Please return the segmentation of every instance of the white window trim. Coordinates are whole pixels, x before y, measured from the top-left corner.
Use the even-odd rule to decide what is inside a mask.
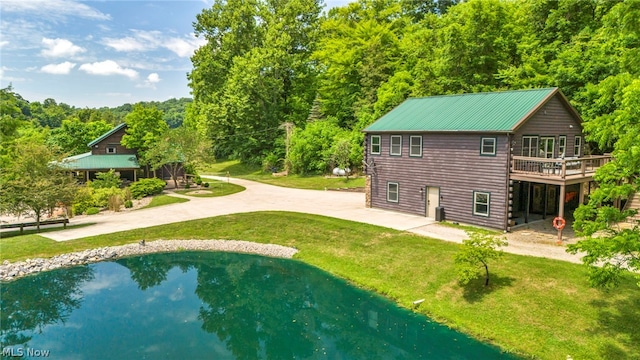
[[[555,137],[553,136],[541,136],[539,139],[539,151],[543,152],[545,156],[540,155],[537,157],[546,158],[554,158],[555,154],[554,155],[555,149]],[[551,141],[551,153],[548,152],[548,146],[547,146],[549,141]],[[545,146],[544,150],[542,147],[543,143]]]
[[[558,156],[561,157],[566,157],[566,144],[567,136],[563,135],[560,135],[558,138],[558,152],[559,150]]]
[[[396,182],[388,182],[387,185],[387,201],[389,202],[398,203],[399,201],[399,184]],[[391,185],[395,185],[396,190],[395,193],[395,199],[391,199],[390,196],[391,191],[390,190]]]
[[[390,137],[390,141],[389,154],[393,156],[401,156],[402,154],[402,136],[400,135],[391,135]],[[399,151],[398,153],[394,153],[393,150],[394,146],[393,144],[393,140],[394,138],[398,138],[399,140]]]
[[[488,217],[490,216],[490,198],[491,194],[489,192],[479,191],[473,191],[473,215]],[[486,204],[487,208],[487,213],[477,212],[477,206],[479,203],[477,201],[477,195],[479,194],[483,194],[487,196],[487,202]],[[479,204],[484,205],[485,204],[481,203]]]
[[[379,135],[373,135],[371,136],[370,153],[376,155],[382,154],[381,153],[381,136]],[[373,150],[374,146],[375,145],[377,145],[378,149],[377,153]],[[376,144],[374,144],[374,139],[377,139],[377,144]]]
[[[574,156],[579,157],[581,156],[582,144],[582,137],[580,136],[575,136],[574,141]]]
[[[481,137],[481,142],[480,155],[485,156],[495,156],[497,151],[497,139],[493,137],[483,137],[482,139]],[[492,152],[484,152],[485,144],[485,140],[489,140],[493,141],[492,148]]]
[[[422,157],[423,149],[422,142],[424,137],[415,135],[410,137],[409,156],[412,157]],[[413,153],[414,146],[413,141],[415,139],[419,139],[419,153],[415,154],[416,153]]]
[[[522,139],[522,147],[521,154],[522,156],[533,157],[538,157],[539,147],[539,137],[537,136],[529,135],[527,136],[523,136]],[[529,139],[529,153],[525,155],[525,139]],[[536,143],[535,149],[531,144],[531,140],[532,140],[535,139]],[[530,153],[533,152],[533,154]]]
[[[117,152],[117,147],[115,146],[107,146],[106,149],[106,153],[109,154],[116,154]],[[109,151],[112,150],[114,151]]]

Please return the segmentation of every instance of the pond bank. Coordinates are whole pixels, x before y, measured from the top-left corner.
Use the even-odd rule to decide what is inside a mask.
[[[138,243],[100,248],[59,255],[49,258],[38,258],[12,263],[5,261],[0,266],[0,281],[11,281],[32,274],[64,267],[68,267],[109,260],[135,255],[165,252],[171,252],[188,250],[205,251],[221,251],[256,254],[271,257],[290,258],[299,251],[290,247],[272,244],[266,244],[235,240],[158,240],[149,242],[142,241]]]

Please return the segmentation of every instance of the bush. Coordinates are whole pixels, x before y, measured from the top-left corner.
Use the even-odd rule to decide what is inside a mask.
[[[93,199],[94,201],[93,206],[101,208],[108,208],[115,211],[117,204],[122,205],[123,192],[120,188],[102,188],[94,189]],[[120,198],[119,202],[116,198]],[[119,211],[119,206],[117,208]]]
[[[131,208],[133,207],[133,203],[132,200],[126,200],[124,204],[125,208]]]
[[[131,201],[133,198],[131,191],[132,190],[128,187],[124,189],[123,192],[125,202],[127,201]]]
[[[200,176],[196,176],[195,181],[195,182],[198,186],[202,184],[203,181],[202,180]]]
[[[190,184],[187,182],[184,187],[185,189],[189,189],[190,188]]]
[[[80,187],[77,192],[72,207],[72,213],[75,215],[83,214],[89,208],[94,206],[94,200],[93,196],[94,192],[94,189],[90,187]]]
[[[165,181],[160,179],[154,178],[149,178],[147,179],[142,179],[137,182],[133,183],[129,188],[132,196],[136,199],[140,199],[146,196],[160,194],[163,190],[166,185]]]
[[[208,188],[210,186],[209,182],[204,182],[203,186],[206,188]]]
[[[117,173],[112,169],[106,173],[100,172],[96,174],[96,179],[87,184],[95,189],[108,188],[119,188],[122,183],[119,173]]]
[[[91,207],[87,209],[85,213],[87,214],[85,215],[94,215],[99,213],[100,211],[100,209],[96,207]]]

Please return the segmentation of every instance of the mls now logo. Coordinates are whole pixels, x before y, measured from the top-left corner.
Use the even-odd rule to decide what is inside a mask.
[[[30,348],[22,348],[6,347],[2,349],[2,357],[25,357],[23,356],[32,357],[47,357],[51,354],[49,350],[42,350]]]

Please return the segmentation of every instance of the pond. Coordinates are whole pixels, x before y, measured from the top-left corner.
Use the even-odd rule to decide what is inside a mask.
[[[481,359],[512,358],[493,347],[479,342],[402,308],[381,297],[357,288],[318,269],[297,261],[223,252],[179,252],[170,254],[153,254],[47,272],[2,284],[0,302],[1,318],[0,337],[4,356],[48,354],[51,359],[393,359]]]

